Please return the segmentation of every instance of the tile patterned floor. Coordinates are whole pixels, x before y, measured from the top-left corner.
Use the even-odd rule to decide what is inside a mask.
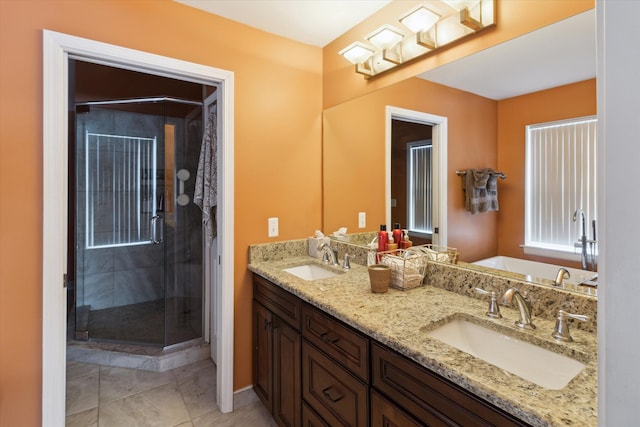
[[[259,400],[252,399],[248,402],[237,404],[233,413],[223,414],[218,410],[215,402],[216,384],[216,369],[211,360],[204,360],[166,372],[155,372],[123,368],[110,367],[71,361],[67,362],[67,378],[66,427],[135,427],[139,426],[194,427],[206,427],[253,426],[276,427],[275,422]]]

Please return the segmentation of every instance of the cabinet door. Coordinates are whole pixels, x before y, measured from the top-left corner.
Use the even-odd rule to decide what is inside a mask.
[[[412,418],[401,409],[373,390],[371,392],[371,427],[424,427],[424,425],[419,423]]]
[[[272,321],[273,317],[271,313],[260,304],[253,301],[253,343],[254,347],[253,362],[253,376],[254,390],[263,403],[271,413],[273,410],[273,372]]]
[[[301,426],[301,421],[301,362],[301,334],[295,330],[277,317],[273,317],[273,379],[274,383],[273,402],[273,416],[280,426],[286,427]]]

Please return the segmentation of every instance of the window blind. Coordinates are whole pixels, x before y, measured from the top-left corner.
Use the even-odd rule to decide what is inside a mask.
[[[582,118],[527,126],[526,131],[525,236],[525,246],[539,247],[568,252],[574,252],[574,243],[578,242],[582,234],[581,223],[573,221],[573,214],[578,209],[583,209],[588,225],[596,216],[596,138],[597,121],[595,117]]]
[[[432,234],[433,227],[432,218],[432,145],[424,143],[414,143],[409,145],[408,150],[408,163],[409,167],[408,180],[408,227],[410,231],[427,234]]]

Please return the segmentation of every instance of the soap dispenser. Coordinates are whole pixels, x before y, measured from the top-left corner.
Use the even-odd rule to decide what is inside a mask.
[[[393,233],[394,234],[396,233],[389,232],[389,239],[387,245],[387,251],[392,255],[396,255],[397,253],[398,245],[394,239]]]
[[[401,249],[406,249],[412,246],[412,242],[409,238],[408,230],[403,228],[402,233],[403,231],[403,235],[402,239],[399,244]]]

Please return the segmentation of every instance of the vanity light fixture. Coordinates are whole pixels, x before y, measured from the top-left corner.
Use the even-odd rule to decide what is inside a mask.
[[[347,60],[354,64],[359,64],[363,63],[372,56],[375,52],[375,50],[361,42],[356,41],[340,51],[339,54],[344,56]]]
[[[369,78],[390,70],[398,66],[428,54],[453,42],[482,31],[495,25],[495,15],[494,0],[427,0],[423,4],[405,14],[399,21],[406,30],[401,30],[390,25],[384,25],[365,37],[370,44],[354,42],[339,53],[356,66],[356,72],[364,75]],[[357,49],[363,54],[353,55],[352,49]]]

